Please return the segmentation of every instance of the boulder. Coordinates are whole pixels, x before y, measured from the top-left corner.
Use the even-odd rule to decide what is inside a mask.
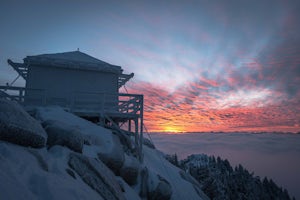
[[[134,185],[135,184],[139,173],[140,165],[139,161],[134,157],[133,156],[129,156],[125,154],[125,161],[120,171],[120,174],[123,179],[130,185]]]
[[[101,161],[93,159],[77,153],[70,153],[69,158],[68,165],[81,177],[84,182],[101,195],[104,199],[117,200],[121,200],[125,199],[121,189],[114,175]]]
[[[35,148],[39,148],[44,147],[47,139],[47,135],[40,123],[30,116],[18,103],[4,99],[0,99],[0,140],[7,141],[16,144],[24,146],[30,146]]]
[[[99,153],[98,152],[98,157],[101,161],[105,163],[107,167],[108,167],[116,174],[118,174],[125,160],[125,157],[123,149],[119,139],[116,135],[111,135],[113,143],[112,143],[113,145],[109,147],[112,149],[101,149]]]
[[[146,168],[144,168],[141,172],[141,187],[140,196],[144,198],[146,193],[147,195],[147,199],[152,200],[167,200],[171,199],[172,193],[172,188],[170,184],[166,179],[159,175],[155,172]]]
[[[111,131],[91,122],[86,120],[66,111],[59,107],[48,106],[50,107],[38,108],[35,116],[39,119],[45,123],[46,121],[51,120],[58,121],[63,123],[69,126],[76,128],[76,130],[81,132],[84,138],[84,144],[87,144],[95,150],[92,156],[99,158],[103,162],[111,169],[117,174],[122,166],[124,161],[124,154],[123,147],[119,140],[118,136],[114,135]],[[84,145],[83,154],[86,155],[92,153],[86,150],[91,148],[84,148],[88,145]]]
[[[140,183],[141,181],[140,191],[139,193],[140,197],[145,198],[147,197],[148,189],[148,185],[149,173],[147,167],[144,167],[141,171],[141,178]]]
[[[167,180],[162,177],[158,175],[159,182],[158,183],[154,191],[148,191],[148,199],[153,200],[167,200],[171,199],[172,193],[172,188],[170,184]]]
[[[84,142],[84,137],[80,131],[76,130],[76,128],[64,123],[63,122],[50,120],[43,123],[43,124],[48,135],[47,146],[51,147],[55,145],[65,146],[72,150],[76,152],[82,153],[83,146]]]

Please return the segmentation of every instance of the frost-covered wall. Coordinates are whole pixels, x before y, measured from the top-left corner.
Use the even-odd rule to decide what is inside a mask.
[[[52,103],[62,105],[71,103],[72,99],[77,98],[83,95],[83,93],[118,93],[118,74],[106,72],[77,69],[64,68],[49,66],[33,66],[28,67],[28,75],[26,83],[26,88],[29,88],[25,96],[25,104],[38,104],[43,102],[46,97],[47,104]],[[84,95],[88,98],[88,94]],[[94,96],[90,98],[96,98]]]

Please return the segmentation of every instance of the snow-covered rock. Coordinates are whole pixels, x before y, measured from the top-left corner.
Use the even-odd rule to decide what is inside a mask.
[[[111,135],[111,138],[114,145],[112,151],[106,151],[105,149],[101,149],[99,153],[98,152],[98,157],[112,170],[116,173],[118,173],[121,168],[122,167],[125,160],[125,157],[123,149],[118,137],[115,135]]]
[[[116,177],[119,183],[124,195],[127,200],[140,200],[141,198],[136,191],[132,188],[120,177]]]
[[[69,166],[77,172],[83,180],[85,182],[92,188],[98,192],[104,199],[117,200],[121,200],[126,198],[123,195],[120,187],[114,175],[101,161],[89,158],[83,155],[79,154],[71,153],[70,156],[69,163],[68,161]]]
[[[59,107],[49,106],[51,107],[41,107],[36,109],[36,115],[35,117],[43,122],[50,120],[54,121],[58,121],[65,124],[67,126],[72,127],[78,131],[83,135],[85,141],[90,145],[98,146],[100,148],[93,148],[97,151],[96,153],[101,160],[110,168],[114,171],[118,172],[122,166],[124,161],[124,152],[121,144],[118,137],[109,130],[102,127],[91,122],[81,118],[71,113],[65,111]],[[84,148],[82,152],[85,152]]]
[[[27,113],[18,103],[4,99],[0,99],[0,140],[2,140],[21,145],[25,146],[29,146],[37,148],[44,147],[46,142],[47,136],[46,132],[44,130],[41,126],[39,122],[38,122]]]
[[[56,121],[50,120],[52,121],[47,121],[43,123],[43,124],[48,135],[47,145],[51,147],[55,145],[59,145],[68,147],[69,148],[74,151],[79,152],[81,153],[83,148],[84,140],[83,134],[77,130],[73,127],[63,123],[63,122]]]
[[[144,158],[144,165],[148,168],[149,172],[149,177],[150,183],[148,180],[148,188],[150,188],[150,191],[154,190],[159,180],[157,175],[165,179],[170,185],[172,189],[172,193],[171,200],[192,199],[208,199],[206,195],[198,193],[190,182],[183,179],[180,174],[181,169],[180,169],[173,165],[168,161],[164,158],[164,154],[157,150],[146,147],[148,146],[143,146]]]
[[[32,149],[1,141],[0,142],[0,199],[8,200],[41,200],[39,199],[48,200],[70,199],[75,200],[99,200],[103,199],[100,195],[86,184],[79,178],[75,179],[68,174],[65,169],[68,169],[68,156],[70,152],[67,148],[56,146],[48,150],[46,148],[36,149]]]
[[[172,189],[170,184],[167,180],[162,177],[158,175],[157,176],[159,181],[158,181],[156,186],[154,190],[152,190],[148,191],[148,199],[153,200],[159,199],[162,200],[169,200],[171,197],[172,193]]]
[[[123,179],[130,185],[132,185],[136,183],[140,168],[140,164],[138,160],[134,157],[133,156],[129,156],[125,154],[125,161],[121,169],[120,170],[120,174]]]

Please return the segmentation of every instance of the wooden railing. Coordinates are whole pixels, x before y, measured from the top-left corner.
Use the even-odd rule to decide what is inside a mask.
[[[83,112],[90,113],[88,112],[100,113],[105,114],[106,113],[110,113],[137,114],[138,115],[142,114],[143,104],[143,95],[118,93],[114,94],[99,92],[72,92],[70,96],[66,98],[53,97],[47,96],[47,91],[40,89],[32,89],[23,87],[7,86],[0,86],[0,89],[3,98],[8,98],[17,102],[25,106],[38,106],[57,105],[69,110],[73,112]]]

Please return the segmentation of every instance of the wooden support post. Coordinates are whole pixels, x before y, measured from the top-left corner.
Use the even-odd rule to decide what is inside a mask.
[[[131,119],[129,119],[128,124],[128,131],[131,132]]]
[[[143,162],[143,153],[142,151],[143,147],[142,149],[143,145],[143,95],[141,95],[140,98],[140,145],[139,149],[140,153],[139,151],[140,157],[140,161]]]
[[[139,145],[138,130],[138,118],[136,118],[134,119],[135,125],[135,145],[136,149],[138,152],[139,155]]]
[[[105,118],[104,113],[100,112],[99,118],[99,122],[102,127],[106,126],[105,125]]]

